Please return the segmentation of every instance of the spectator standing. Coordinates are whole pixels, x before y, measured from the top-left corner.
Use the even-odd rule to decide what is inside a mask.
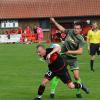
[[[42,28],[38,26],[37,28],[38,38],[38,42],[40,42],[38,43],[43,42],[44,37],[43,30]]]

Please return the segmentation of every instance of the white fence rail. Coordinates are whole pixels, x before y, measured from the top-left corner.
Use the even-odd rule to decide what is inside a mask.
[[[19,43],[20,42],[21,34],[16,34],[12,35],[0,35],[0,43]]]

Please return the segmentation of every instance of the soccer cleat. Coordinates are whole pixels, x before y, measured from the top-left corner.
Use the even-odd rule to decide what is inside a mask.
[[[94,72],[94,69],[92,69],[90,70]]]
[[[37,97],[33,100],[41,100],[41,99]]]
[[[56,94],[52,93],[50,94],[50,98],[54,99],[55,95]]]
[[[90,93],[88,88],[84,85],[82,83],[82,89],[85,93],[89,94]]]
[[[76,94],[77,99],[78,98],[82,98],[82,96],[79,92],[78,94]]]

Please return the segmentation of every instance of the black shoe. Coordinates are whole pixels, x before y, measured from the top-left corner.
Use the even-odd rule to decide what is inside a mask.
[[[90,70],[94,72],[94,69],[92,69]]]
[[[55,95],[56,94],[52,93],[50,94],[50,98],[54,99]]]
[[[35,98],[33,99],[35,100],[41,100],[41,99],[37,97]]]
[[[90,93],[88,88],[84,85],[82,83],[82,90],[88,94]]]
[[[82,98],[82,96],[79,92],[78,94],[76,94],[77,99],[78,98]]]

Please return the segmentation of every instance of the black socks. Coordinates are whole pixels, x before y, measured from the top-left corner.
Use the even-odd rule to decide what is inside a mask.
[[[94,60],[90,60],[90,63],[91,71],[94,71],[93,64],[94,66]]]
[[[82,88],[82,85],[76,82],[74,82],[75,88],[78,88],[76,89],[81,88]]]
[[[40,96],[44,93],[45,87],[46,86],[40,85],[38,91],[38,95]]]

